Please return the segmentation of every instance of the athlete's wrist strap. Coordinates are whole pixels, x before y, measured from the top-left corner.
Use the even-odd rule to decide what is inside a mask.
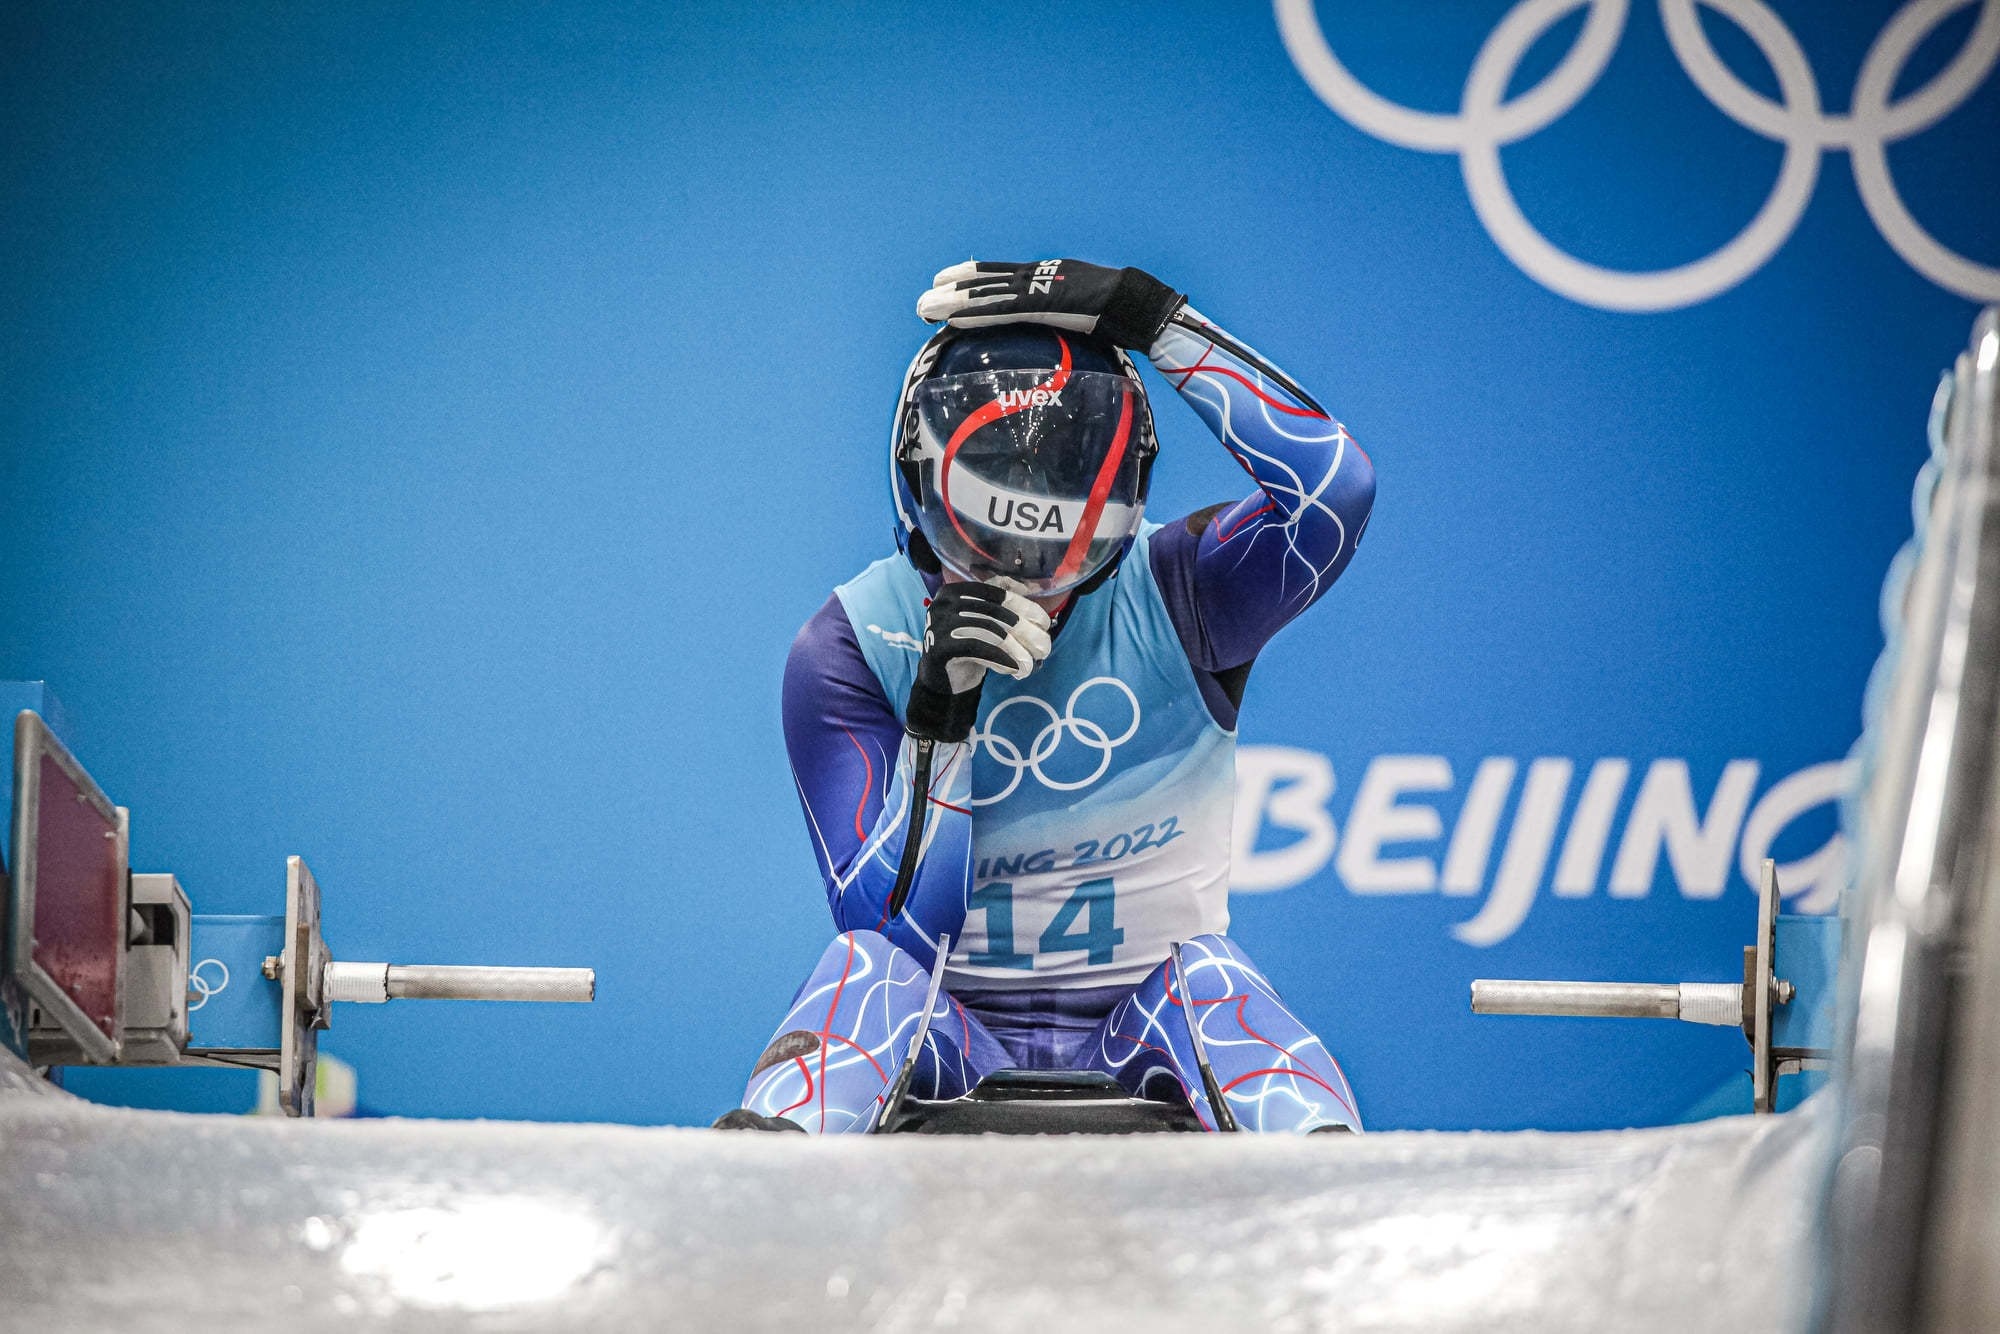
[[[1127,267],[1119,270],[1119,278],[1106,301],[1093,332],[1121,347],[1143,350],[1150,348],[1175,314],[1186,302],[1184,295],[1140,269]]]
[[[908,735],[919,740],[953,743],[965,741],[975,723],[981,692],[979,687],[955,694],[931,686],[920,680],[913,683],[905,709],[905,730]]]

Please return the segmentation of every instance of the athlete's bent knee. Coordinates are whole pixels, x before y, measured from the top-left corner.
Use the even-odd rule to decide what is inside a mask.
[[[1215,933],[1206,933],[1190,938],[1183,946],[1184,957],[1190,949],[1198,955],[1218,956],[1226,958],[1261,975],[1261,970],[1234,939]]]
[[[886,936],[879,932],[867,929],[844,930],[832,938],[825,952],[828,956],[839,956],[849,953],[874,958],[885,958],[902,950]]]
[[[884,968],[899,972],[911,970],[921,973],[926,971],[915,957],[882,933],[868,929],[856,929],[841,932],[832,939],[821,956],[821,969],[827,966],[842,967],[850,959],[866,959]]]

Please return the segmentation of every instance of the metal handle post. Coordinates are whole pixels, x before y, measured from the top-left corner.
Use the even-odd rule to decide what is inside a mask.
[[[588,1002],[594,999],[595,979],[594,969],[577,968],[421,965],[334,962],[327,965],[326,990],[331,999],[344,1001],[383,1002],[392,999],[439,999],[550,1002]]]
[[[1472,982],[1472,1010],[1479,1014],[1679,1018],[1679,987],[1674,984],[1656,984],[1482,979]]]
[[[1713,1025],[1738,1026],[1742,1019],[1742,987],[1733,983],[1673,983],[1663,984],[1483,979],[1472,982],[1472,1010],[1478,1014],[1675,1019]]]

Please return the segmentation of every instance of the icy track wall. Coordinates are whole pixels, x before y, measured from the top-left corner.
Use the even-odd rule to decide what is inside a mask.
[[[136,1112],[0,1089],[0,1286],[13,1327],[88,1331],[411,1330],[969,1330],[1158,1328],[1186,1323],[1211,1330],[1488,1332],[1792,1328],[1799,1313],[1811,1190],[1821,1165],[1830,1110],[1822,1097],[1794,1114],[1605,1134],[820,1139],[626,1127],[283,1122]]]
[[[1472,976],[1728,979],[1755,917],[1743,867],[1775,855],[1794,908],[1825,908],[1843,856],[1832,808],[1878,638],[1876,590],[1903,537],[1930,390],[1982,297],[1999,296],[2000,5],[1627,5],[1427,7],[1286,3],[1270,8],[1043,6],[1014,11],[1000,60],[988,17],[881,7],[832,14],[572,5],[562,17],[437,10],[384,24],[339,8],[11,6],[0,20],[8,117],[11,411],[0,422],[0,677],[52,681],[80,758],[134,817],[134,866],[175,871],[203,912],[274,912],[286,854],[305,854],[327,892],[327,933],[350,956],[594,964],[600,1001],[579,1012],[400,1010],[340,1014],[327,1048],[357,1066],[363,1106],[403,1113],[699,1121],[726,1107],[829,929],[777,729],[778,674],[790,637],[834,585],[888,546],[881,448],[897,377],[923,332],[910,307],[933,269],[963,257],[1071,254],[1148,267],[1272,356],[1343,418],[1378,466],[1380,503],[1349,575],[1258,661],[1244,708],[1235,936],[1343,1060],[1371,1126],[1591,1127],[1672,1120],[1743,1068],[1741,1037],[1685,1025],[1472,1018]],[[1152,508],[1164,520],[1242,492],[1242,474],[1155,380],[1163,443]],[[1077,730],[1049,764],[1088,766]]]

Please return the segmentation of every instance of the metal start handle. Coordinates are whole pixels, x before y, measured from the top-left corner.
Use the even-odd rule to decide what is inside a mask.
[[[1643,1018],[1660,1018],[1740,1028],[1752,1047],[1752,1110],[1760,1114],[1775,1111],[1777,1075],[1825,1058],[1827,1052],[1775,1047],[1776,1008],[1791,1004],[1797,992],[1792,983],[1776,976],[1776,926],[1781,896],[1775,860],[1765,858],[1760,869],[1758,927],[1754,943],[1743,950],[1742,984],[1689,982],[1657,984],[1605,982],[1480,979],[1471,984],[1471,1007],[1476,1014]]]
[[[1669,983],[1663,984],[1481,979],[1471,983],[1471,1006],[1475,1014],[1645,1018],[1660,1018],[1722,1026],[1741,1026],[1743,988],[1737,983]]]
[[[437,999],[582,1003],[594,1000],[595,980],[594,969],[579,968],[422,965],[396,965],[384,963],[327,962],[324,975],[325,993],[328,1000],[379,1004],[392,999]]]

